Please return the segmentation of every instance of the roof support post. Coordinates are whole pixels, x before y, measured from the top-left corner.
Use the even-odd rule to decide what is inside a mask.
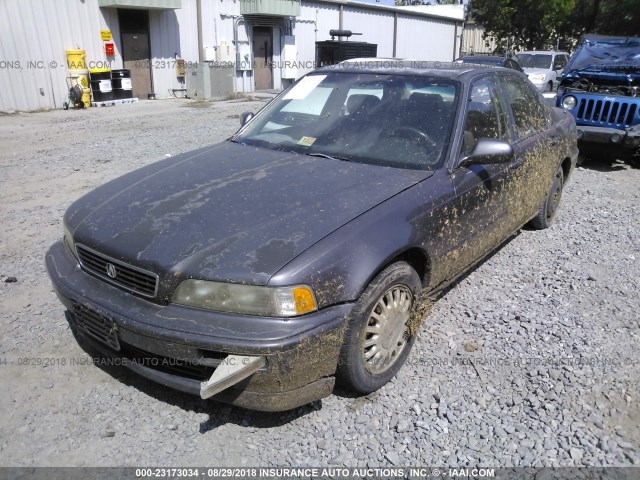
[[[397,22],[398,24],[397,12],[394,12],[394,16],[393,37],[393,51],[392,56],[395,58],[397,55]]]
[[[197,30],[198,52],[199,63],[202,63],[204,59],[203,44],[202,18],[202,0],[197,0],[196,3]]]

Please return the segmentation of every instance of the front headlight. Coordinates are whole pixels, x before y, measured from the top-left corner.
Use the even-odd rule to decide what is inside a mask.
[[[75,257],[77,258],[77,256],[74,245],[73,239],[70,228],[63,221],[63,228],[64,240],[67,246]]]
[[[546,75],[544,74],[530,74],[529,77],[530,80],[535,83],[541,83],[545,81]]]
[[[576,107],[577,103],[576,97],[572,96],[573,95],[569,95],[565,97],[564,97],[561,104],[564,109],[570,110]]]
[[[310,288],[304,285],[287,287],[269,287],[235,284],[191,279],[181,282],[172,297],[172,303],[217,311],[261,316],[290,317],[305,314],[317,310],[317,305],[314,294]]]

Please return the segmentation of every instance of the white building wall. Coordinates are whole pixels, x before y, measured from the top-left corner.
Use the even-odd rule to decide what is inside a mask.
[[[306,1],[302,3],[300,18],[316,22],[311,36],[307,30],[305,30],[306,34],[301,39],[301,41],[313,43],[313,58],[315,61],[315,41],[331,40],[329,33],[330,29],[339,29],[339,9],[338,5],[319,2]],[[296,22],[296,29],[297,27],[300,22]]]
[[[97,4],[97,0],[86,0],[82,3],[75,0],[1,0],[0,5],[0,86],[0,111],[22,110],[27,111],[42,109],[61,108],[67,96],[66,78],[67,74],[65,50],[81,48],[87,51],[87,61],[106,62],[99,30],[108,29],[107,22]]]
[[[67,83],[66,49],[85,49],[87,67],[123,68],[117,8],[99,8],[97,0],[54,0],[2,0],[0,4],[0,63],[0,84],[4,85],[0,90],[0,111],[22,110],[27,111],[42,109],[61,108],[68,95]],[[170,10],[151,10],[149,17],[152,77],[157,99],[170,97],[170,89],[183,87],[176,74],[175,56],[194,62],[198,60],[196,11],[196,0],[182,0],[182,9]],[[111,30],[115,51],[114,57],[106,57],[99,30]]]
[[[224,41],[230,44],[233,40],[233,17],[240,17],[240,1],[202,0],[202,16],[203,24],[202,28],[203,36],[203,45],[206,47],[212,47],[220,44]],[[244,33],[243,22],[240,22],[240,26],[239,30],[243,40],[248,40]],[[195,33],[197,35],[197,29]]]
[[[123,68],[117,8],[98,8],[98,0],[0,0],[0,111],[61,108],[67,97],[65,49],[76,48],[86,49],[88,68],[106,66],[113,69]],[[351,41],[363,41],[378,44],[378,56],[391,57],[393,53],[394,12],[397,12],[397,57],[446,61],[454,59],[455,20],[421,16],[392,9],[372,9],[346,2],[303,0],[300,17],[284,20],[296,41],[297,78],[313,69],[315,58],[315,41],[330,40],[329,30],[340,28],[340,6],[343,6],[343,27],[364,35],[351,37]],[[173,10],[151,10],[149,15],[152,77],[156,97],[161,99],[171,96],[170,90],[185,87],[176,74],[175,63],[176,55],[190,62],[198,62],[197,0],[182,0],[182,8]],[[234,43],[234,20],[237,19],[237,45],[251,45],[251,26],[240,17],[240,0],[202,0],[202,34],[204,47]],[[281,81],[283,58],[283,30],[274,28],[274,88],[286,87],[291,81]],[[236,71],[235,92],[249,92],[254,90],[253,71]],[[116,55],[107,59],[99,30],[111,30]]]
[[[250,25],[240,16],[240,1],[234,0],[202,0],[202,40],[204,48],[217,46],[222,44],[233,45],[234,39],[234,23],[236,26],[236,40],[239,44],[250,45]],[[249,92],[254,90],[254,83],[252,71],[236,71],[235,92]],[[197,27],[194,33],[197,42]],[[234,45],[236,52],[239,45]]]
[[[361,35],[353,35],[348,41],[373,43],[377,44],[377,57],[393,57],[393,47],[394,17],[393,12],[358,8],[352,6],[344,7],[343,22],[344,29],[363,34]]]
[[[294,34],[296,38],[297,56],[296,61],[298,66],[297,73],[298,78],[314,69],[316,55],[315,42],[319,41],[330,40],[331,38],[329,34],[329,30],[339,28],[339,9],[336,5],[318,2],[308,2],[306,1],[302,3],[300,16],[294,20]]]
[[[497,46],[494,38],[490,37],[486,39],[483,38],[484,30],[483,28],[475,24],[466,24],[464,30],[462,40],[462,51],[464,54],[475,53],[492,53]]]
[[[151,10],[149,14],[149,27],[151,54],[151,66],[154,92],[159,99],[172,97],[171,89],[186,88],[183,80],[177,76],[176,65],[176,58],[181,58],[188,62],[198,62],[197,15],[196,0],[182,0],[182,8],[173,10]]]
[[[430,61],[451,62],[457,55],[457,50],[454,55],[455,35],[455,26],[452,22],[429,18],[412,17],[402,14],[398,14],[396,57]]]

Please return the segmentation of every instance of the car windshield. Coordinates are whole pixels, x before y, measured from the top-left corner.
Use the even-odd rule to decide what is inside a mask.
[[[339,72],[309,74],[304,77],[260,112],[250,124],[231,140],[236,142],[252,146],[363,163],[411,169],[434,169],[443,164],[450,138],[458,93],[457,83],[446,79],[394,74],[367,74]]]
[[[522,68],[530,68],[547,69],[551,69],[552,55],[548,54],[534,54],[518,53],[518,59],[520,64]]]
[[[630,67],[637,70],[640,65],[640,38],[611,38],[605,39],[597,38],[593,39],[587,38],[577,47],[576,51],[565,68],[566,72],[584,69],[593,66],[606,67],[610,69],[622,68],[623,69]]]

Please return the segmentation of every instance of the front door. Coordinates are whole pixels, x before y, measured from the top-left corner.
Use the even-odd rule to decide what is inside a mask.
[[[447,280],[455,276],[464,268],[479,258],[508,235],[511,228],[507,221],[508,210],[505,201],[505,183],[508,177],[509,165],[504,164],[474,164],[467,167],[453,168],[451,179],[456,192],[456,198],[448,210],[442,230],[442,238],[447,239],[438,255],[447,259],[446,264],[451,266],[444,276]],[[500,99],[495,75],[489,75],[473,82],[467,104],[462,148],[459,155],[460,159],[472,151],[479,139],[483,138],[509,140],[508,118],[503,104]]]
[[[151,74],[151,60],[149,38],[149,15],[147,10],[120,9],[118,12],[122,39],[122,51],[124,68],[131,71],[132,92],[134,97],[142,99],[147,99],[149,95],[153,93],[152,79]]]
[[[255,73],[255,90],[265,90],[273,88],[272,58],[273,52],[273,36],[272,29],[268,27],[254,27],[253,32],[254,71]]]

